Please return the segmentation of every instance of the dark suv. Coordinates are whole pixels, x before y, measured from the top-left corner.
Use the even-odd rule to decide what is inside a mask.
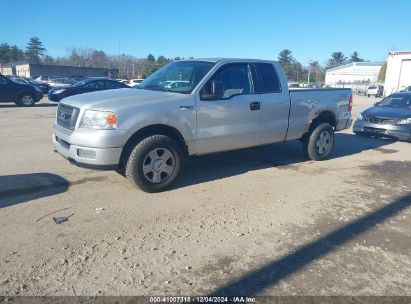
[[[15,82],[7,78],[0,74],[0,102],[13,102],[20,106],[33,106],[37,102],[41,100],[43,96],[43,92],[39,88],[29,85]]]

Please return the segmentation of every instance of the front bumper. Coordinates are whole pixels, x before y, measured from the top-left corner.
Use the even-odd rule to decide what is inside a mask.
[[[36,102],[39,102],[43,97],[43,93],[38,91],[36,91],[35,96]]]
[[[53,127],[53,133],[52,137],[55,150],[62,156],[74,164],[85,167],[99,169],[112,169],[118,166],[123,148],[121,147],[91,147],[83,145],[74,144],[75,140],[73,141],[76,137],[73,132],[62,128],[56,124]],[[93,142],[91,138],[89,142]],[[94,132],[99,132],[98,130]]]
[[[48,97],[48,99],[51,101],[58,102],[62,99],[60,97],[54,94],[50,94],[49,92]]]
[[[354,123],[353,130],[354,133],[365,133],[377,135],[382,136],[392,137],[404,141],[411,141],[411,125],[399,125],[381,124],[377,124],[366,122],[362,120],[357,119]]]

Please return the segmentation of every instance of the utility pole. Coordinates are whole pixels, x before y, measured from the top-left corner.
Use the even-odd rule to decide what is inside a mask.
[[[310,83],[311,69],[313,61],[314,60],[310,60],[309,63],[308,71],[308,75],[307,84],[311,84]]]

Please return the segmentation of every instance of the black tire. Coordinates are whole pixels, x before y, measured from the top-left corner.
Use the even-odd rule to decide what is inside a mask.
[[[23,93],[23,94],[19,96],[19,99],[17,103],[19,106],[28,107],[34,106],[36,101],[34,96],[30,93]]]
[[[335,140],[334,131],[332,126],[328,123],[321,123],[313,128],[309,132],[305,137],[303,143],[303,147],[306,157],[312,160],[320,161],[325,159],[329,156],[333,149]],[[328,134],[328,141],[326,136],[324,137],[325,134]]]
[[[150,193],[163,191],[172,185],[177,178],[181,169],[183,160],[183,154],[179,145],[174,139],[164,135],[153,135],[142,140],[133,148],[127,160],[125,167],[125,175],[133,185],[142,190]],[[161,167],[174,168],[170,174],[164,172],[157,172],[157,170],[162,170]],[[167,160],[161,159],[164,154],[158,155],[159,151],[171,155]],[[150,154],[155,153],[159,158],[156,160],[151,159]],[[147,168],[150,167],[152,172],[144,172],[143,167]],[[153,182],[153,180],[160,178],[160,182]]]
[[[368,98],[370,98],[370,94],[368,94]]]

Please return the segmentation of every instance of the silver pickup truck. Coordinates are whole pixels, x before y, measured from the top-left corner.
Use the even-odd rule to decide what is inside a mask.
[[[92,168],[115,169],[121,172],[136,186],[146,192],[158,192],[168,187],[176,180],[185,157],[246,148],[290,140],[301,140],[307,158],[315,160],[324,160],[331,152],[334,145],[334,132],[351,127],[352,93],[350,89],[323,89],[289,90],[286,78],[280,65],[273,61],[238,59],[193,59],[170,63],[143,81],[137,89],[120,89],[76,95],[62,100],[58,106],[56,122],[53,127],[53,140],[55,148],[65,158],[78,165]]]

